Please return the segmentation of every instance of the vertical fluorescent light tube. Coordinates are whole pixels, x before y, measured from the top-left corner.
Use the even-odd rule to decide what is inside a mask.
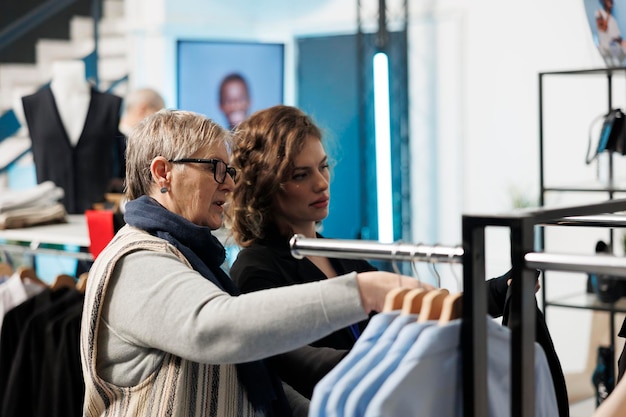
[[[376,153],[377,204],[378,220],[378,237],[380,242],[389,243],[394,242],[393,229],[393,209],[391,167],[390,114],[389,75],[389,66],[387,54],[379,52],[375,54],[373,60],[374,82],[375,135]]]

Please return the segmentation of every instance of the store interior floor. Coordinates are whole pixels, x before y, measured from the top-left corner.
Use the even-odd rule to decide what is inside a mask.
[[[594,396],[589,398],[570,405],[570,417],[591,417],[595,409],[595,400]]]

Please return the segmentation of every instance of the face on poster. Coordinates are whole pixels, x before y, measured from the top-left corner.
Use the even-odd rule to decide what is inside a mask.
[[[604,61],[608,67],[623,67],[626,63],[626,42],[624,41],[622,33],[626,28],[626,1],[622,0],[583,0],[587,18],[594,42]]]
[[[284,44],[230,42],[200,41],[178,41],[178,109],[188,110],[204,114],[226,128],[233,128],[246,117],[255,111],[283,103]]]

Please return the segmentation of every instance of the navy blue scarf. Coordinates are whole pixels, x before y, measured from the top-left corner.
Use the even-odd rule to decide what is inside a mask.
[[[143,196],[126,204],[124,219],[129,225],[145,231],[154,236],[164,239],[181,251],[194,270],[226,292],[232,295],[239,295],[238,289],[221,267],[225,259],[225,249],[216,237],[212,235],[209,227],[199,226],[180,216],[166,209],[155,200],[147,196]],[[283,417],[291,415],[280,381],[268,370],[263,361],[257,361],[236,365],[239,380],[245,388],[249,398],[255,409],[265,410],[267,416]]]

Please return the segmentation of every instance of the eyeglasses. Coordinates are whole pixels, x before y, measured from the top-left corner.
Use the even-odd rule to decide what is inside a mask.
[[[170,163],[197,163],[208,164],[212,165],[213,172],[215,181],[219,184],[223,184],[225,182],[227,173],[234,181],[236,177],[236,168],[228,166],[225,162],[219,159],[208,159],[186,158],[176,160],[169,160]]]

